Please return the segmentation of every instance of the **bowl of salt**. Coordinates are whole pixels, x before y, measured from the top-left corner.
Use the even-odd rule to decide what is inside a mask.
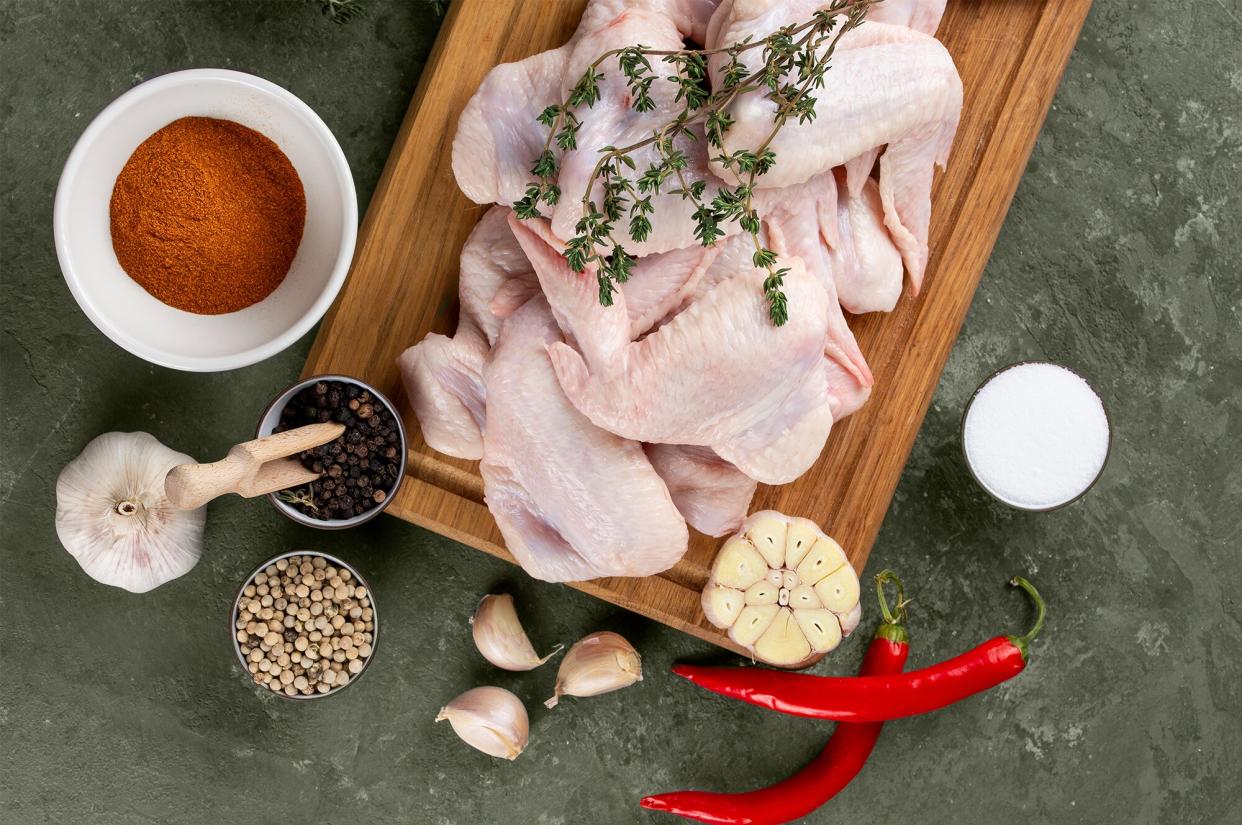
[[[1112,427],[1101,399],[1085,379],[1066,367],[1046,362],[1022,362],[1000,369],[984,381],[968,401],[962,423],[962,444],[967,466],[977,482],[992,498],[1017,509],[1040,512],[1061,508],[1081,498],[1101,476],[1110,451]]]

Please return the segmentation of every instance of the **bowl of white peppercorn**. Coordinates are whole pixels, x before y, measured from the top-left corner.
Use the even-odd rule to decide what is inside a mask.
[[[334,695],[355,682],[365,673],[374,657],[378,639],[378,616],[371,590],[364,578],[351,566],[329,554],[307,551],[291,551],[265,562],[248,577],[238,593],[230,615],[230,632],[241,667],[257,686],[285,699],[306,700]]]

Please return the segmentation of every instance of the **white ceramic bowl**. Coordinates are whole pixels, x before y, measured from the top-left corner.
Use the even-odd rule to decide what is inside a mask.
[[[357,204],[353,180],[345,157],[329,128],[307,105],[285,89],[255,76],[229,70],[197,69],[163,75],[139,85],[116,99],[91,122],[68,158],[57,189],[54,214],[55,243],[64,278],[81,308],[99,329],[121,347],[153,363],[188,371],[221,371],[256,363],[286,348],[308,331],[328,309],[345,279],[353,256],[357,227]],[[232,120],[263,133],[283,150],[301,178],[306,198],[306,223],[301,243],[284,283],[263,301],[239,311],[221,315],[199,315],[175,309],[154,298],[128,276],[118,262],[111,243],[109,203],[116,178],[136,147],[158,129],[184,116],[206,116]]]

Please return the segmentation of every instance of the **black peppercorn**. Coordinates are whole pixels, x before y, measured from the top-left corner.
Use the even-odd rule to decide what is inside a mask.
[[[295,502],[290,505],[309,516],[321,520],[350,518],[367,512],[387,500],[397,479],[401,457],[399,432],[393,412],[369,392],[353,383],[320,381],[296,394],[283,408],[276,432],[283,432],[309,423],[335,421],[345,425],[344,434],[333,442],[303,452],[299,457],[305,468],[321,475],[321,480],[310,484],[311,503]]]

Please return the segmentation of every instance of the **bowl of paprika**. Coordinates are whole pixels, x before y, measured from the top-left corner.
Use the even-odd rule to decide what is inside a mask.
[[[278,353],[302,336],[322,317],[343,285],[354,251],[358,221],[355,187],[346,159],[329,127],[303,102],[285,89],[255,76],[229,70],[195,69],[160,76],[134,87],[107,106],[84,131],[67,160],[55,195],[54,230],[58,258],[67,284],[84,313],[113,342],[151,363],[188,371],[222,371],[247,366]]]

